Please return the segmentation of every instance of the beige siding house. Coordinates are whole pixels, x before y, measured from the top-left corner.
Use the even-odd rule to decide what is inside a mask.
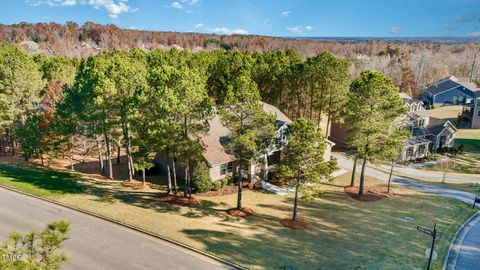
[[[209,123],[210,127],[208,132],[201,138],[204,148],[202,155],[209,167],[210,177],[214,181],[231,176],[239,171],[239,162],[235,155],[229,153],[225,146],[231,133],[221,122],[220,116],[216,115]],[[247,166],[242,171],[242,176],[252,181],[261,180],[267,180],[269,172],[281,158],[281,151],[288,142],[288,139],[285,130],[292,121],[276,107],[267,103],[263,103],[263,107],[264,111],[275,116],[275,124],[276,130],[275,135],[272,139],[270,144],[264,153],[260,154],[253,160],[246,161]],[[324,156],[324,160],[330,160],[331,154],[331,149],[335,143],[327,140],[327,146]],[[165,159],[160,157],[156,159],[156,164],[163,168],[167,167]],[[178,176],[182,178],[184,174],[182,168],[179,168]]]

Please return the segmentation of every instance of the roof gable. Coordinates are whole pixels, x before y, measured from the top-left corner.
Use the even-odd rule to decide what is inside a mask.
[[[480,90],[475,84],[476,83],[471,82],[466,78],[461,77],[457,79],[454,75],[449,77],[438,81],[426,89],[425,92],[435,96],[436,95],[440,94],[458,87],[462,87],[471,92],[473,97],[475,96],[475,92],[479,90]]]
[[[202,155],[211,167],[220,164],[226,163],[237,159],[234,155],[225,150],[225,145],[231,135],[230,130],[222,124],[221,117],[217,114],[214,118],[209,121],[209,131],[205,135],[200,138],[201,141],[205,147]],[[276,119],[275,123],[277,127],[277,129],[281,127],[286,124],[290,124],[292,121],[276,107],[267,103],[263,103],[263,108],[265,112],[269,113],[274,115]]]

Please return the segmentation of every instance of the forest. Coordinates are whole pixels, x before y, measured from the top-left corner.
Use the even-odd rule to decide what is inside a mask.
[[[86,23],[81,26],[72,22],[63,25],[56,23],[39,23],[35,24],[23,23],[11,25],[0,25],[0,42],[11,43],[29,53],[52,55],[59,55],[77,58],[83,58],[102,51],[139,49],[148,52],[160,49],[167,51],[173,48],[193,52],[221,50],[233,50],[254,52],[271,52],[293,50],[297,52],[302,59],[318,55],[323,52],[328,52],[341,59],[348,60],[350,64],[350,72],[353,77],[357,76],[365,69],[377,70],[391,77],[396,85],[404,91],[416,96],[420,95],[425,86],[431,84],[441,78],[451,75],[469,77],[477,81],[480,77],[480,72],[478,68],[480,44],[471,43],[446,44],[438,43],[418,42],[390,43],[382,41],[350,42],[320,41],[304,39],[283,38],[249,35],[221,35],[194,33],[162,32],[146,31],[119,28],[114,25],[103,25],[92,23]]]

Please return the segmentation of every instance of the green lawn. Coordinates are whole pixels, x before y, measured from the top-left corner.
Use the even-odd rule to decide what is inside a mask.
[[[153,189],[146,192],[130,191],[120,187],[119,182],[81,179],[69,174],[31,168],[0,165],[0,184],[10,186],[119,220],[206,251],[253,269],[277,269],[289,265],[296,269],[426,269],[425,249],[431,244],[429,237],[415,230],[417,225],[429,227],[436,221],[441,235],[437,248],[441,257],[434,263],[434,269],[441,269],[445,254],[455,231],[473,213],[469,205],[454,200],[395,187],[396,197],[375,202],[358,202],[343,194],[343,188],[350,180],[348,174],[339,177],[330,185],[324,185],[325,195],[312,202],[300,202],[299,214],[309,220],[309,228],[304,231],[292,231],[281,226],[279,220],[291,216],[293,196],[284,197],[261,191],[245,191],[244,203],[256,210],[257,215],[244,219],[230,217],[224,211],[235,205],[236,194],[218,197],[203,197],[200,205],[193,207],[181,207],[159,202]],[[374,179],[367,179],[367,186],[384,184]],[[404,221],[406,215],[415,219],[410,222]]]
[[[456,136],[455,142],[456,146],[463,145],[464,147],[464,154],[458,154],[451,157],[455,162],[455,166],[452,171],[459,173],[476,174],[480,174],[480,129],[459,129]],[[442,171],[439,165],[429,165],[421,167],[428,170]]]
[[[461,113],[463,107],[458,105],[454,106],[443,106],[430,110],[428,110],[430,116],[435,118],[442,119],[447,119],[452,123],[455,125],[457,124],[458,114]]]

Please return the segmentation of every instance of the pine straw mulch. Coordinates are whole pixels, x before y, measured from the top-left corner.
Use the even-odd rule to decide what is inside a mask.
[[[198,199],[194,197],[187,197],[183,196],[183,193],[178,193],[174,194],[161,194],[159,195],[161,203],[162,202],[183,206],[191,206],[200,204],[200,199]]]
[[[359,201],[366,202],[371,202],[378,201],[384,199],[393,197],[395,195],[392,193],[387,193],[387,188],[385,187],[372,187],[370,186],[364,187],[364,192],[362,196],[358,195],[359,189],[357,186],[353,187],[349,186],[344,188],[344,192],[352,198]]]
[[[206,192],[200,193],[196,193],[197,196],[206,197],[210,197],[228,195],[233,194],[237,192],[238,187],[235,185],[229,185],[227,186],[226,186],[217,191],[213,190]]]
[[[308,227],[308,223],[306,219],[302,217],[297,217],[296,221],[294,223],[291,218],[286,218],[279,221],[281,225],[288,228],[292,230],[304,230]]]
[[[253,215],[255,215],[255,213],[253,209],[249,207],[241,207],[240,209],[234,208],[227,209],[226,212],[230,215],[236,217],[245,217]]]
[[[130,181],[126,180],[128,181],[124,181],[120,184],[124,187],[130,188],[134,190],[150,189],[152,185],[152,184],[148,182],[145,182],[145,184],[141,181],[134,180]]]

